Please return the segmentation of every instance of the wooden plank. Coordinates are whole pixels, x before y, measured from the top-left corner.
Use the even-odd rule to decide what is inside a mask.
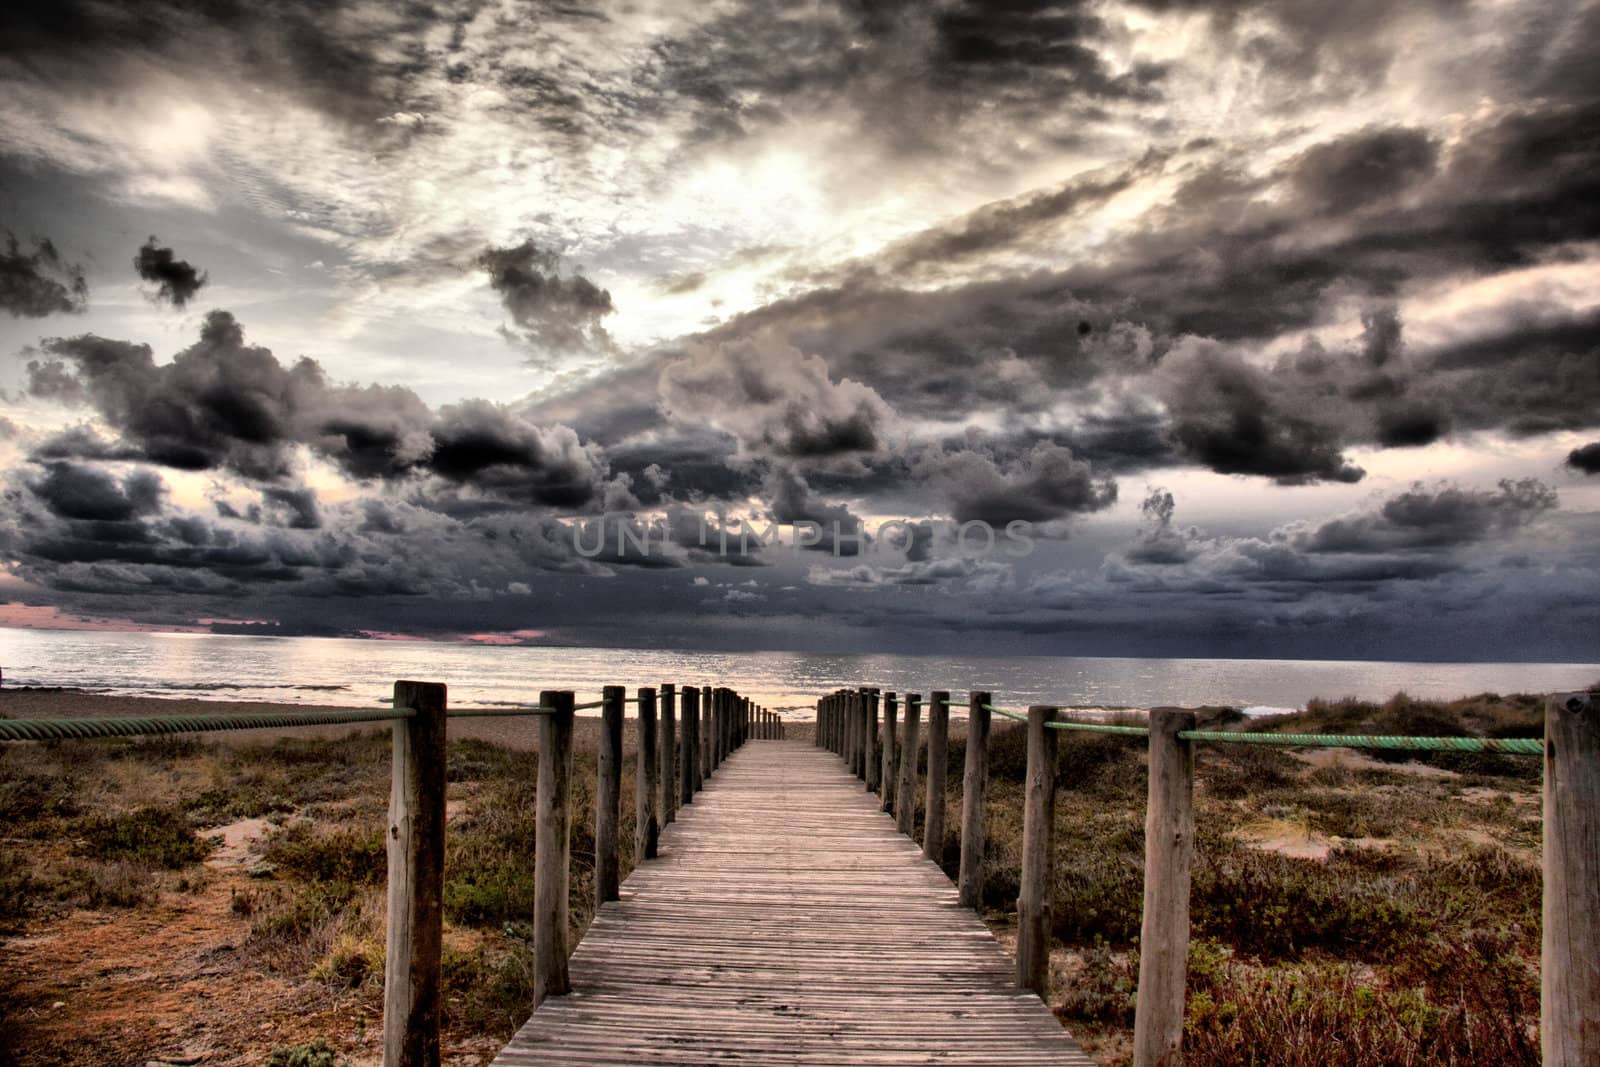
[[[654,1064],[684,1067],[709,1063],[831,1065],[951,1064],[972,1067],[1088,1067],[1090,1063],[1036,995],[1016,991],[1014,965],[981,921],[960,903],[954,886],[862,788],[854,768],[811,742],[776,741],[735,749],[700,795],[660,835],[657,861],[634,869],[616,901],[603,904],[570,960],[571,994],[546,998],[494,1062],[504,1067]]]

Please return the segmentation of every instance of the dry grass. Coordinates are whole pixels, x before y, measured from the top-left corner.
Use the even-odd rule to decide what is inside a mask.
[[[1539,914],[1538,759],[1425,754],[1419,763],[1362,759],[1309,762],[1290,750],[1206,744],[1197,750],[1198,855],[1192,883],[1192,936],[1187,1053],[1191,1065],[1537,1064]],[[1146,776],[1143,739],[1066,733],[1060,737],[1054,894],[1054,1010],[1104,1064],[1125,1064],[1132,1021],[1142,894]],[[1428,704],[1401,695],[1383,704],[1314,702],[1308,715],[1243,726],[1288,731],[1537,736],[1539,698],[1481,696],[1448,704]],[[1018,883],[1025,747],[1021,725],[995,724],[984,899],[989,923],[1002,932],[1011,926]],[[950,810],[959,812],[962,747],[952,744]],[[1316,859],[1283,854],[1292,842],[1317,843]],[[945,869],[954,873],[959,842],[951,841]]]

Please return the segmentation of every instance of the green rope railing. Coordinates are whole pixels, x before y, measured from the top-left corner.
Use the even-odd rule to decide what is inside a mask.
[[[266,729],[382,722],[412,717],[411,709],[353,710],[289,713],[278,712],[212,715],[98,718],[26,719],[0,719],[0,741],[26,741],[97,738],[123,736],[148,736],[246,729]]]
[[[574,704],[574,710],[584,710],[602,707],[604,703],[603,699],[589,702]]]
[[[1178,732],[1179,739],[1208,742],[1254,744],[1274,746],[1429,751],[1490,752],[1520,755],[1541,755],[1544,751],[1544,741],[1533,738],[1415,737],[1408,736],[1269,733],[1192,730]],[[1121,735],[1148,736],[1148,727],[1098,723],[1086,723],[1057,720],[1045,723],[1050,729]],[[987,710],[1014,720],[1026,721],[1026,716],[985,704]]]
[[[1544,751],[1544,741],[1532,738],[1510,739],[1460,737],[1425,737],[1366,735],[1240,733],[1228,731],[1196,731],[1179,731],[1178,738],[1194,741],[1255,744],[1289,747],[1321,747],[1428,751],[1495,752],[1524,755],[1541,755]]]
[[[446,713],[448,719],[467,718],[514,717],[547,715],[555,713],[556,709],[548,706],[539,705],[525,707],[498,709],[474,709],[452,710]]]
[[[1045,724],[1050,728],[1060,730],[1142,736],[1148,736],[1149,731],[1147,727],[1094,723],[1085,723],[1066,721],[1052,721]]]

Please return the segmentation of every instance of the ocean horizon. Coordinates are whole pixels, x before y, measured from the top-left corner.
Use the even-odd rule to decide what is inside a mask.
[[[1038,703],[1086,707],[1145,707],[1159,705],[1227,705],[1260,712],[1300,709],[1312,698],[1384,699],[1401,690],[1421,698],[1447,699],[1484,692],[1547,692],[1586,687],[1600,678],[1600,664],[1511,662],[1473,663],[1349,660],[1151,658],[1058,656],[957,656],[942,654],[820,653],[776,650],[723,652],[628,648],[507,645],[330,638],[0,628],[0,662],[5,686],[65,687],[122,696],[360,707],[386,704],[396,678],[443,682],[450,687],[452,706],[488,708],[534,702],[540,689],[567,689],[597,695],[602,685],[728,685],[790,718],[809,718],[816,698],[839,687],[875,685],[902,693],[992,691],[1000,704],[1017,707]]]

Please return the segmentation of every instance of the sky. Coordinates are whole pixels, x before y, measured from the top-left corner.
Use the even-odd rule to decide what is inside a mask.
[[[403,636],[547,644],[861,651],[1593,662],[1600,642],[1600,214],[1600,3],[1517,0],[1216,0],[708,3],[15,0],[0,23],[0,625]]]

